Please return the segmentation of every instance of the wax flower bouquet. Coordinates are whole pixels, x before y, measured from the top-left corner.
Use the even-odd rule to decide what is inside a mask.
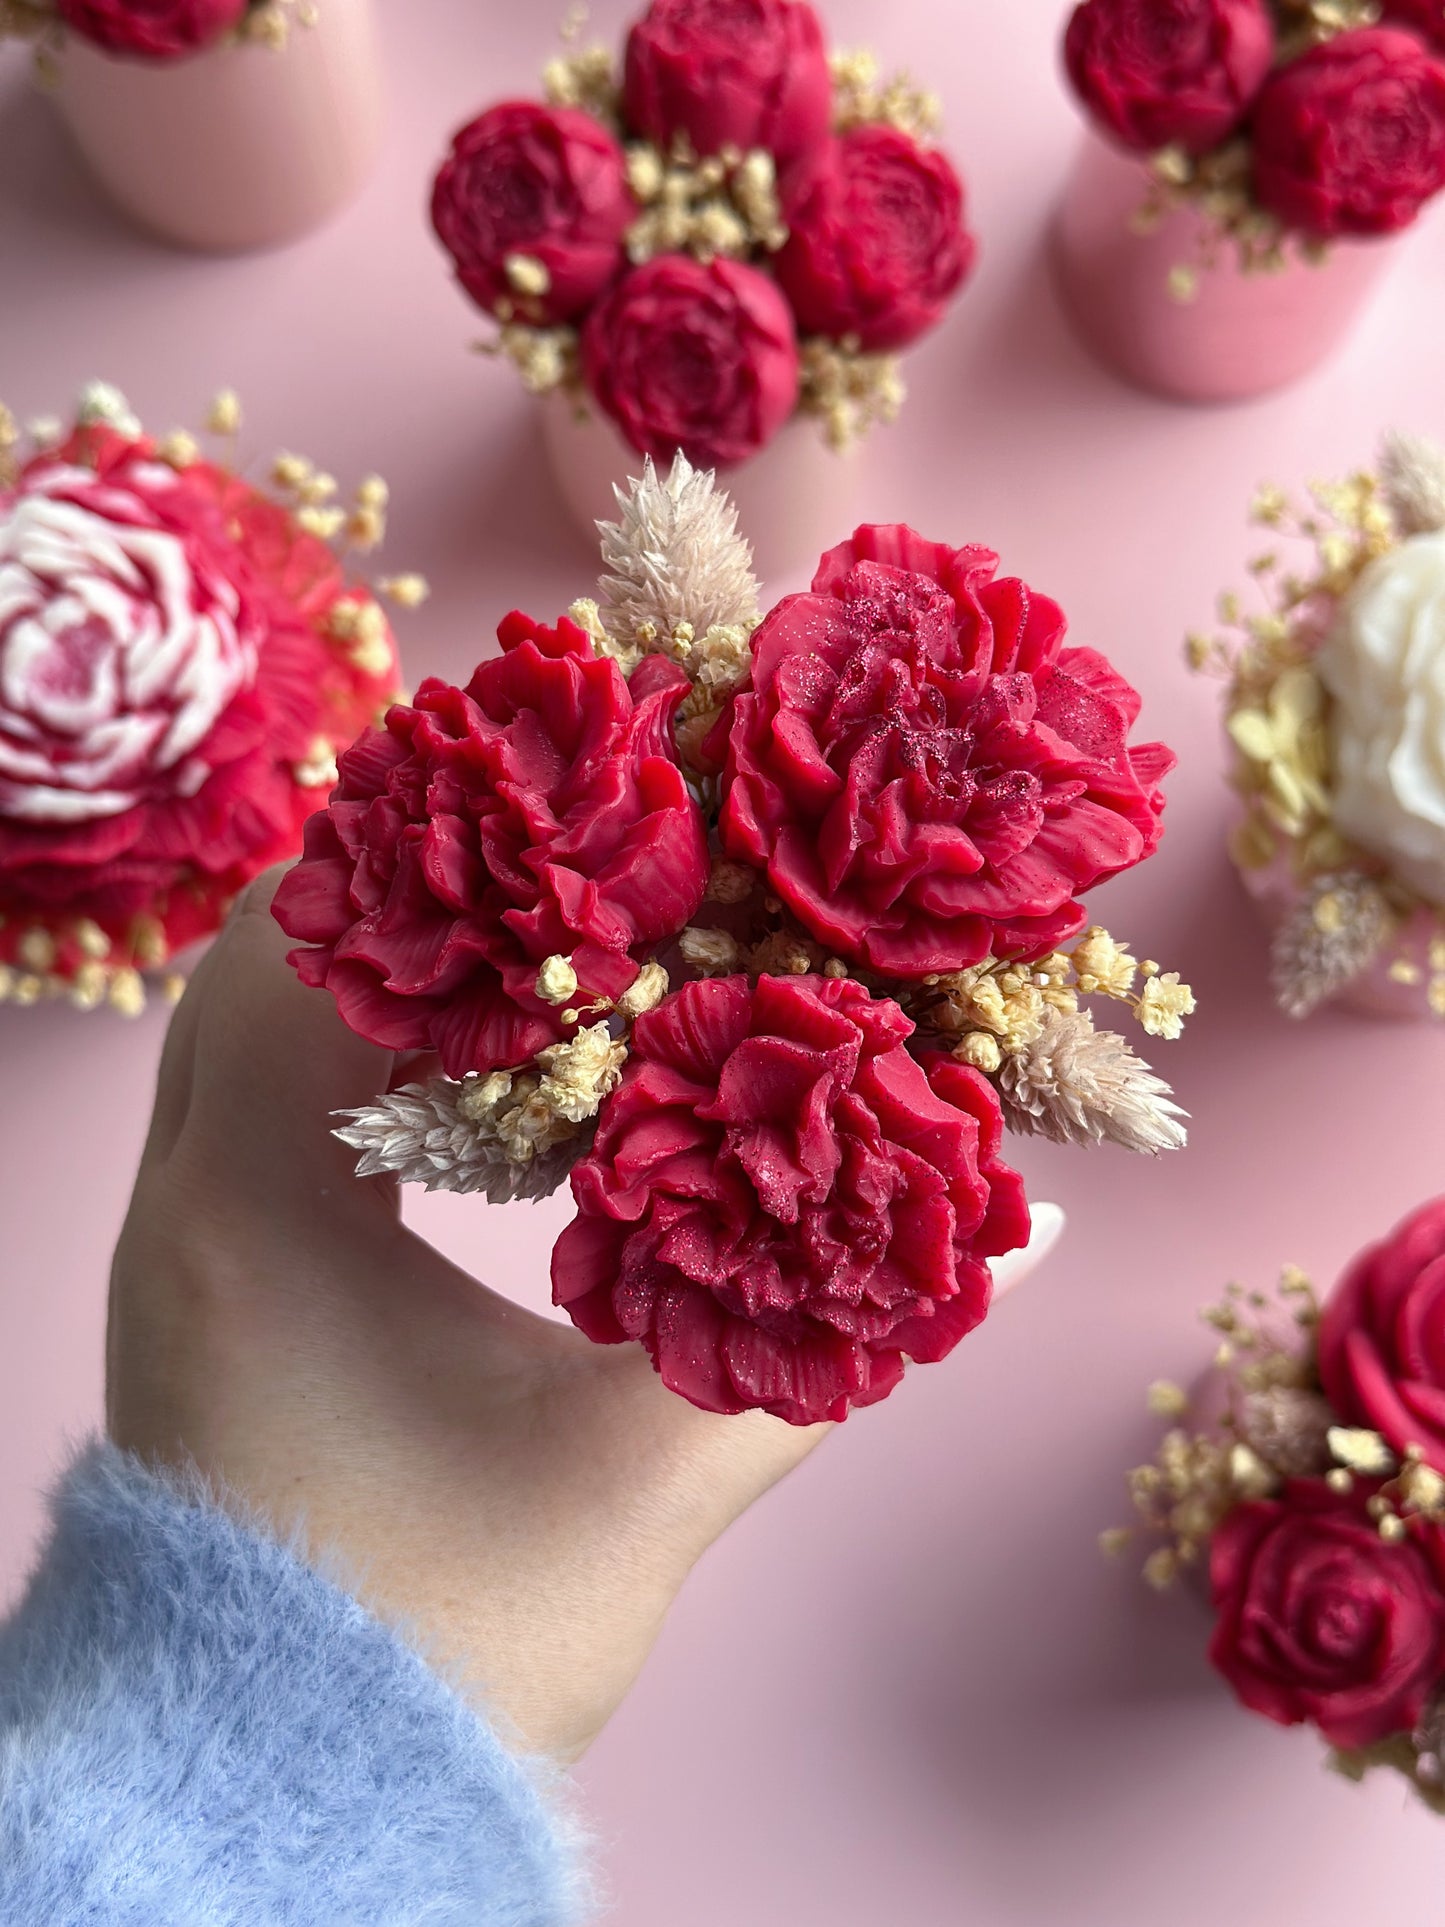
[[[1288,1268],[1274,1293],[1231,1292],[1205,1315],[1220,1339],[1214,1370],[1194,1396],[1165,1381],[1151,1388],[1150,1407],[1175,1421],[1155,1461],[1129,1475],[1140,1526],[1106,1533],[1106,1550],[1123,1551],[1141,1531],[1159,1540],[1144,1566],[1150,1583],[1166,1589],[1185,1573],[1207,1573],[1215,1623],[1209,1657],[1246,1707],[1284,1725],[1311,1724],[1331,1744],[1334,1765],[1355,1780],[1377,1766],[1399,1770],[1437,1812],[1445,1812],[1445,1319],[1445,1200],[1436,1200],[1357,1258],[1322,1305],[1304,1274]]]
[[[363,1154],[357,1169],[499,1200],[547,1195],[570,1177],[578,1214],[553,1250],[554,1299],[594,1341],[642,1343],[669,1387],[717,1413],[760,1407],[796,1424],[833,1418],[888,1395],[909,1359],[938,1360],[986,1315],[990,1259],[1026,1242],[1030,1220],[1021,1182],[1000,1157],[1004,1127],[1157,1153],[1185,1141],[1169,1091],[1116,1033],[1094,1027],[1085,999],[1114,999],[1155,1036],[1174,1037],[1193,1003],[1188,987],[1087,924],[1081,893],[1151,855],[1160,835],[1162,745],[1128,747],[1139,698],[1100,654],[1065,646],[1062,611],[998,569],[992,552],[928,542],[906,527],[865,527],[821,559],[812,587],[760,616],[749,551],[727,499],[680,455],[664,479],[648,463],[603,534],[601,587],[553,627],[514,612],[464,690],[431,679],[339,758],[340,781],[274,902],[303,981],[329,990],[352,1029],[394,1052],[431,1054],[440,1068],[351,1113],[338,1135]]]
[[[1253,565],[1264,607],[1251,613],[1234,594],[1221,599],[1224,633],[1190,637],[1190,662],[1226,681],[1226,720],[1242,813],[1230,849],[1250,893],[1275,925],[1273,973],[1279,1005],[1296,1018],[1339,996],[1388,1014],[1445,1016],[1445,787],[1439,753],[1445,734],[1445,452],[1425,439],[1392,435],[1377,470],[1313,488],[1303,504],[1270,486],[1257,496],[1253,515],[1273,540]],[[1311,552],[1303,566],[1289,567],[1288,543]]]
[[[656,0],[629,31],[621,73],[601,47],[552,61],[545,73],[546,103],[513,99],[486,110],[458,133],[435,181],[431,218],[467,294],[501,325],[497,344],[534,394],[557,390],[612,422],[631,451],[669,461],[679,449],[701,467],[733,466],[759,454],[800,411],[840,447],[876,420],[892,420],[904,395],[896,355],[937,325],[968,274],[974,256],[959,177],[933,139],[938,103],[903,81],[881,83],[870,56],[827,56],[821,22],[805,0]]]
[[[34,40],[43,62],[70,35],[111,56],[155,64],[185,59],[231,41],[282,47],[293,24],[312,24],[317,14],[310,0],[0,0],[0,38],[9,35]]]
[[[1148,156],[1153,187],[1138,216],[1141,227],[1156,224],[1183,201],[1203,213],[1210,250],[1205,266],[1231,243],[1246,270],[1278,269],[1291,239],[1312,253],[1343,237],[1383,235],[1408,226],[1445,184],[1445,13],[1438,0],[1186,0],[1163,9],[1147,0],[1083,0],[1070,19],[1065,40],[1066,63],[1073,86],[1098,127],[1118,146]],[[1175,288],[1184,299],[1196,290],[1198,264],[1180,263]]]
[[[1069,19],[1065,65],[1092,125],[1055,228],[1055,260],[1064,306],[1085,344],[1113,370],[1145,389],[1188,401],[1238,400],[1286,386],[1325,360],[1346,338],[1392,260],[1398,237],[1445,184],[1445,8],[1436,0],[1083,0]]]
[[[303,821],[326,800],[339,750],[398,696],[399,676],[393,635],[378,593],[414,605],[426,592],[419,577],[399,577],[373,588],[350,578],[345,553],[373,549],[383,535],[386,489],[377,477],[363,483],[349,509],[336,499],[336,482],[296,455],[280,457],[263,486],[237,472],[238,401],[226,392],[211,407],[212,453],[186,432],[150,438],[116,390],[98,382],[85,390],[72,423],[35,423],[28,437],[0,410],[0,1000],[24,1006],[59,995],[81,1010],[140,1011],[150,975],[177,991],[176,955],[218,928],[239,890],[264,868],[299,851]]]

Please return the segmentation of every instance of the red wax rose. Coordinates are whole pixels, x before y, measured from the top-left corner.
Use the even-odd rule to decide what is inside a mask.
[[[700,903],[708,874],[703,827],[672,752],[671,717],[688,684],[682,672],[662,663],[636,699],[613,661],[595,656],[586,634],[565,618],[554,631],[515,613],[500,625],[503,654],[481,663],[464,691],[432,678],[343,755],[330,809],[308,823],[304,858],[280,885],[274,911],[287,932],[309,946],[290,953],[302,981],[330,989],[346,1022],[369,1040],[393,1049],[435,1049],[448,1076],[518,1066],[567,1034],[562,1011],[536,995],[538,967],[550,956],[569,956],[579,981],[576,1005],[619,996],[638,973],[641,949],[678,933]]]
[[[985,1078],[947,1057],[920,1066],[904,1046],[914,1027],[899,1008],[846,979],[733,977],[690,983],[637,1023],[623,1083],[605,1104],[594,1150],[571,1175],[580,1215],[558,1240],[553,1259],[554,1298],[590,1338],[602,1343],[641,1342],[667,1385],[704,1409],[727,1414],[758,1407],[797,1425],[832,1419],[885,1396],[902,1377],[904,1359],[939,1360],[984,1319],[992,1285],[985,1260],[1026,1243],[1029,1219],[1020,1178],[997,1159],[1003,1126],[997,1098]]]
[[[624,275],[600,300],[585,322],[581,343],[583,373],[592,395],[637,452],[668,462],[679,450],[703,468],[736,464],[761,450],[791,415],[798,397],[799,367],[793,316],[773,280],[747,264],[720,258],[705,266],[689,256],[661,255]]]
[[[1360,1254],[1324,1305],[1319,1332],[1319,1367],[1326,1394],[1343,1420],[1377,1430],[1401,1456],[1409,1445],[1419,1445],[1433,1467],[1445,1474],[1445,1198],[1413,1213],[1386,1239]]]
[[[864,528],[822,560],[810,594],[787,597],[755,633],[751,688],[736,699],[725,772],[721,835],[728,854],[766,869],[772,887],[812,935],[846,959],[904,979],[967,967],[989,956],[1036,958],[1078,933],[1086,920],[1078,895],[1151,854],[1160,836],[1160,780],[1174,761],[1163,745],[1128,748],[1139,697],[1099,654],[1063,645],[1066,623],[1057,605],[1013,579],[995,580],[997,557],[983,548],[948,549],[901,527]]]
[[[1445,49],[1445,0],[1385,0],[1382,11],[1385,22],[1411,28],[1439,49]]]
[[[623,108],[627,127],[667,150],[682,135],[698,155],[712,155],[725,147],[766,150],[774,156],[785,197],[804,184],[827,148],[833,89],[819,17],[804,0],[656,0],[630,31],[626,50]]]
[[[1275,72],[1258,99],[1253,126],[1254,190],[1262,206],[1286,226],[1320,238],[1388,233],[1409,225],[1429,199],[1445,187],[1445,65],[1411,32],[1383,27],[1344,32]]]
[[[434,182],[431,207],[434,229],[454,260],[459,281],[479,305],[492,312],[501,303],[517,308],[522,294],[508,274],[507,261],[521,256],[542,266],[547,286],[529,294],[522,310],[533,321],[555,323],[569,321],[587,309],[624,263],[623,237],[637,210],[626,185],[624,156],[618,142],[589,114],[512,100],[492,108],[461,128]]]
[[[830,163],[789,218],[789,240],[776,259],[776,272],[802,332],[834,338],[855,336],[863,349],[873,351],[905,347],[935,325],[972,266],[976,246],[964,225],[963,187],[944,153],[921,147],[903,131],[874,124],[846,133],[835,145]]]
[[[1321,1481],[1293,1481],[1280,1499],[1242,1504],[1227,1515],[1211,1541],[1211,1586],[1218,1617],[1209,1657],[1246,1706],[1282,1724],[1313,1723],[1334,1746],[1354,1750],[1411,1730],[1445,1678],[1445,1594],[1442,1590],[1442,1540],[1438,1529],[1417,1524],[1403,1543],[1386,1543],[1365,1508],[1365,1495],[1337,1496]]]
[[[0,907],[9,935],[34,922],[57,932],[63,950],[73,918],[93,919],[122,946],[127,925],[141,912],[161,922],[172,949],[214,929],[234,895],[261,869],[296,850],[302,822],[325,793],[295,774],[325,744],[345,740],[394,688],[394,659],[387,645],[377,671],[357,669],[324,633],[330,613],[349,593],[333,552],[298,529],[289,513],[222,469],[200,462],[178,471],[159,462],[150,441],[86,427],[59,451],[34,459],[0,501]]]
[[[210,45],[236,26],[247,11],[251,0],[55,0],[59,16],[72,32],[109,53],[141,59],[164,61],[191,54]]]
[[[1274,26],[1268,0],[1084,0],[1071,17],[1065,37],[1065,59],[1072,83],[1088,109],[1117,140],[1131,149],[1154,150],[1176,143],[1197,154],[1222,143],[1240,126],[1270,71],[1274,54]]]

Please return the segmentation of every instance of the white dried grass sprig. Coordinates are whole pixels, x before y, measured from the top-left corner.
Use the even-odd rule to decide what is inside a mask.
[[[1067,1144],[1114,1143],[1130,1151],[1154,1155],[1186,1145],[1185,1113],[1173,1100],[1171,1088],[1116,1032],[1096,1029],[1088,1011],[1046,1010],[1038,1034],[1005,1056],[997,1076],[1007,1125],[1014,1130]]]
[[[629,647],[644,637],[670,638],[684,624],[698,636],[715,627],[750,626],[757,621],[760,587],[753,572],[751,547],[738,530],[737,510],[711,471],[697,471],[680,452],[663,478],[648,457],[642,477],[614,490],[620,511],[616,522],[598,522],[603,570],[598,597],[599,615],[609,635]]]

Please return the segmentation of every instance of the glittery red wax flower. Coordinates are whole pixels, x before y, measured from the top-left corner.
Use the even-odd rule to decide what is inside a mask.
[[[1367,1508],[1367,1490],[1337,1496],[1322,1481],[1298,1480],[1288,1483],[1281,1498],[1241,1504],[1228,1513],[1211,1539],[1209,1573],[1218,1618],[1209,1656],[1246,1706],[1282,1724],[1312,1723],[1336,1747],[1355,1750],[1412,1730],[1438,1691],[1445,1668],[1445,1545],[1438,1527],[1417,1520],[1402,1543],[1385,1542]]]
[[[538,968],[551,956],[569,957],[579,983],[574,1005],[618,997],[635,978],[645,949],[677,934],[701,902],[708,870],[703,824],[674,756],[670,720],[689,683],[681,672],[657,657],[626,682],[614,661],[594,654],[589,636],[566,618],[553,630],[514,613],[499,628],[503,654],[482,662],[464,690],[433,679],[343,754],[331,807],[308,825],[304,858],[282,882],[274,912],[288,933],[307,946],[290,953],[302,981],[330,989],[346,1022],[363,1036],[392,1049],[435,1049],[448,1076],[521,1065],[568,1033],[562,1010],[537,995]]]
[[[335,610],[352,596],[333,551],[300,528],[290,512],[223,468],[199,460],[179,469],[160,460],[148,439],[99,426],[81,428],[63,447],[32,459],[0,497],[0,960],[67,979],[90,962],[153,964],[216,927],[244,883],[299,847],[301,824],[323,798],[333,751],[395,692],[395,654],[384,621],[372,654],[359,664],[330,631]]]
[[[751,686],[734,702],[720,829],[727,853],[766,870],[771,886],[810,934],[845,960],[906,979],[967,967],[988,957],[1037,958],[1078,933],[1086,921],[1080,894],[1151,855],[1161,834],[1159,782],[1174,760],[1164,745],[1128,746],[1140,705],[1136,693],[1100,654],[1064,646],[1065,620],[1057,606],[1016,579],[996,579],[997,557],[985,548],[949,549],[897,526],[864,528],[822,560],[810,593],[786,598],[754,635]]]
[[[71,31],[107,52],[136,59],[166,61],[194,54],[217,41],[240,22],[252,0],[56,0],[57,13]]]
[[[903,348],[937,325],[973,265],[976,246],[965,225],[963,187],[948,158],[938,149],[922,147],[904,132],[881,124],[854,129],[837,140],[825,170],[789,220],[789,239],[775,261],[779,283],[790,300],[801,334],[853,339],[868,352]]]
[[[1415,1444],[1435,1470],[1445,1474],[1445,1202],[1442,1198],[1415,1211],[1385,1239],[1360,1254],[1323,1306],[1318,1336],[1320,1377],[1334,1408],[1347,1423],[1378,1431],[1398,1456]]]
[[[625,263],[622,238],[638,211],[626,186],[624,156],[618,141],[588,113],[512,100],[489,109],[460,129],[434,183],[431,206],[434,230],[453,258],[460,283],[481,307],[545,323],[568,322],[589,307]],[[516,264],[524,258],[536,276],[536,286]]]
[[[774,157],[785,196],[804,184],[827,149],[832,105],[832,85],[821,22],[807,0],[656,0],[630,31],[626,50],[623,110],[628,127],[668,152],[680,135],[697,155],[711,156],[723,149],[764,150]]]
[[[1030,1221],[1020,1178],[998,1159],[1003,1126],[998,1099],[986,1079],[947,1056],[915,1060],[906,1047],[914,1026],[899,1008],[848,979],[727,977],[688,984],[637,1023],[622,1085],[604,1104],[595,1148],[571,1176],[579,1213],[553,1251],[554,1298],[588,1336],[601,1343],[641,1342],[665,1383],[704,1409],[727,1414],[758,1407],[797,1425],[831,1419],[887,1396],[902,1376],[905,1359],[937,1361],[985,1318],[992,1286],[986,1260],[1026,1243]]]
[[[1286,226],[1321,238],[1392,233],[1411,224],[1426,203],[1445,188],[1445,60],[1408,30],[1383,26],[1345,32],[1311,49],[1273,74],[1256,103],[1252,129],[1255,193],[1262,206]]]

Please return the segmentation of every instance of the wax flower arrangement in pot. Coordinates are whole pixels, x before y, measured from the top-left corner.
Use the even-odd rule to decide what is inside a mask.
[[[339,499],[336,482],[296,455],[281,456],[260,485],[239,472],[237,397],[223,392],[211,408],[209,450],[187,431],[149,437],[116,389],[94,382],[82,394],[73,422],[35,423],[28,440],[0,409],[0,1002],[23,1007],[59,998],[78,1009],[140,1013],[150,984],[178,993],[183,953],[218,929],[236,896],[259,871],[299,851],[303,821],[324,802],[336,774],[335,754],[399,695],[396,647],[381,595],[412,606],[426,594],[421,578],[403,575],[371,586],[353,575],[354,556],[375,548],[384,534],[386,489],[376,476],[363,481],[351,506]]]
[[[1082,0],[1070,16],[1063,49],[1069,78],[1093,128],[1057,229],[1057,258],[1065,301],[1084,339],[1113,367],[1143,385],[1186,399],[1234,399],[1280,386],[1311,369],[1342,340],[1391,256],[1391,242],[1445,186],[1445,11],[1433,0]]]
[[[1225,679],[1232,782],[1242,805],[1230,848],[1247,888],[1274,928],[1274,986],[1282,1009],[1298,1018],[1337,998],[1381,1015],[1445,1017],[1445,775],[1445,451],[1424,438],[1387,437],[1378,470],[1314,487],[1300,504],[1273,486],[1260,491],[1253,510],[1271,545],[1253,564],[1264,606],[1253,614],[1232,594],[1222,598],[1223,633],[1190,637],[1194,667]],[[1290,542],[1311,553],[1304,566],[1289,565]]]
[[[905,527],[864,527],[821,559],[811,589],[760,615],[750,555],[727,499],[680,455],[664,479],[648,464],[604,532],[601,587],[552,627],[514,612],[464,690],[429,680],[341,757],[338,785],[274,902],[302,980],[330,991],[347,1023],[374,1043],[440,1064],[351,1114],[338,1135],[362,1153],[359,1171],[502,1200],[547,1195],[570,1179],[578,1213],[553,1250],[554,1299],[599,1343],[641,1342],[669,1387],[713,1412],[761,1408],[795,1424],[837,1418],[889,1394],[909,1360],[939,1360],[987,1314],[991,1259],[1028,1240],[1023,1183],[1003,1160],[1004,1128],[1152,1153],[1183,1145],[1182,1115],[1165,1085],[1114,1031],[1095,1028],[1086,1000],[1114,1000],[1155,1037],[1174,1037],[1194,1003],[1187,986],[1087,924],[1082,894],[1150,856],[1158,841],[1168,750],[1128,744],[1140,701],[1101,654],[1066,645],[1062,611],[999,569],[988,549],[931,543]]]
[[[458,132],[435,180],[431,217],[464,291],[500,325],[495,347],[515,363],[529,391],[550,397],[543,419],[560,488],[588,533],[641,455],[724,469],[747,524],[789,562],[813,554],[848,515],[855,469],[844,453],[872,423],[894,419],[904,395],[897,356],[938,324],[973,266],[961,182],[935,140],[938,103],[903,80],[882,82],[869,55],[828,56],[821,22],[808,0],[656,0],[630,30],[620,71],[605,47],[574,53],[546,68],[546,102],[511,100],[489,108]]]
[[[272,245],[307,232],[338,210],[359,190],[374,159],[380,136],[380,93],[370,0],[0,0],[0,33],[32,41],[39,72],[95,178],[122,211],[169,240],[206,250],[231,251]]]
[[[1216,1364],[1192,1394],[1164,1380],[1151,1388],[1150,1408],[1173,1422],[1154,1461],[1129,1474],[1138,1524],[1104,1534],[1105,1550],[1122,1552],[1141,1534],[1156,1541],[1145,1562],[1145,1578],[1162,1590],[1192,1572],[1207,1580],[1214,1621],[1209,1658],[1245,1707],[1284,1726],[1310,1725],[1329,1743],[1332,1765],[1354,1781],[1379,1768],[1401,1773],[1434,1811],[1445,1814],[1445,1325],[1445,1201],[1436,1199],[1356,1258],[1323,1301],[1301,1271],[1287,1267],[1275,1292],[1231,1291],[1204,1315],[1217,1336]]]

